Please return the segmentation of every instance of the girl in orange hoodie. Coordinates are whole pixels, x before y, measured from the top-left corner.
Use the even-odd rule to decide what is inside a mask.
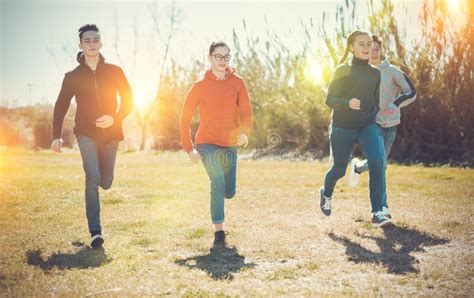
[[[196,81],[187,95],[183,108],[181,118],[181,141],[184,149],[188,154],[191,161],[196,163],[201,159],[210,179],[211,189],[211,200],[210,205],[212,221],[215,226],[214,247],[222,247],[226,245],[225,234],[223,229],[224,217],[224,198],[231,199],[236,193],[236,174],[237,152],[238,146],[247,146],[252,125],[253,117],[252,108],[244,81],[235,74],[235,70],[229,67],[230,49],[224,42],[215,42],[210,45],[208,59],[212,68],[206,72],[203,79]],[[191,122],[195,109],[199,107],[200,123],[193,146],[190,130]]]

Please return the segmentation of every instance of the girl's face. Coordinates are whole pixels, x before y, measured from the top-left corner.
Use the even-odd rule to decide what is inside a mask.
[[[367,35],[368,34],[365,34],[361,35],[357,35],[353,43],[350,47],[351,51],[353,52],[354,56],[362,60],[367,60],[370,58],[371,54],[372,46],[373,42],[371,36]]]
[[[381,50],[380,46],[378,42],[374,42],[373,45],[371,53],[371,55],[370,59],[375,60],[380,60],[381,56]]]
[[[211,68],[216,71],[225,71],[229,64],[230,57],[230,49],[224,46],[222,46],[214,49],[213,53],[208,56],[208,60],[209,60],[211,64]]]

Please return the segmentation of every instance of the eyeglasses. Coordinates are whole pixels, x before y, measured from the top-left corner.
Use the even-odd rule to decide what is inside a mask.
[[[224,59],[225,61],[229,61],[231,57],[231,55],[225,55],[225,56],[219,54],[213,55],[211,56],[214,56],[217,61],[222,61]]]

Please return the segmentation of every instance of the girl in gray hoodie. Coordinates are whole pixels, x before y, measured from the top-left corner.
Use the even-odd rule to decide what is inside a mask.
[[[382,60],[382,40],[377,36],[373,34],[373,46],[369,63],[379,69],[381,73],[380,94],[380,109],[376,117],[377,124],[381,129],[383,137],[385,153],[386,159],[396,138],[397,126],[400,122],[401,115],[400,110],[402,107],[406,106],[415,101],[416,97],[416,90],[408,76],[398,68],[390,63],[388,59]],[[357,185],[361,173],[368,170],[367,160],[362,161],[357,158],[353,158],[351,162],[351,171],[349,177],[349,185],[353,187]],[[382,202],[383,208],[383,212],[386,217],[391,218],[387,203],[386,193]]]

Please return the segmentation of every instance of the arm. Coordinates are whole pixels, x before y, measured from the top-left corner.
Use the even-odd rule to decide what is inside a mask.
[[[380,110],[380,91],[381,75],[379,71],[378,73],[378,78],[375,89],[374,90],[374,99],[375,105],[377,108],[377,110]]]
[[[245,84],[242,80],[242,86],[239,92],[238,97],[239,115],[240,113],[241,126],[242,132],[246,134],[248,136],[250,136],[251,131],[253,122],[253,112],[247,89]]]
[[[187,153],[191,152],[193,149],[190,127],[191,121],[195,110],[199,102],[199,97],[198,97],[196,84],[195,83],[188,93],[186,97],[181,116],[180,127],[181,142],[184,149]]]
[[[72,97],[74,96],[74,92],[72,86],[71,78],[66,74],[63,80],[62,86],[56,102],[54,107],[53,126],[53,139],[61,139],[62,128],[65,116],[67,112],[71,102]]]
[[[344,79],[348,74],[348,65],[343,65],[338,67],[337,67],[335,71],[332,76],[328,89],[328,91],[325,104],[334,110],[346,110],[350,109],[349,103],[350,99],[343,96]]]
[[[416,90],[414,86],[411,81],[406,74],[400,71],[398,71],[396,75],[394,77],[395,82],[399,87],[401,91],[401,93],[396,99],[393,103],[398,107],[400,108],[406,106],[415,101],[416,97]]]
[[[132,91],[124,73],[121,68],[118,68],[117,81],[117,90],[120,96],[121,100],[120,107],[116,114],[112,117],[115,119],[123,120],[130,112],[133,108],[134,103]]]

